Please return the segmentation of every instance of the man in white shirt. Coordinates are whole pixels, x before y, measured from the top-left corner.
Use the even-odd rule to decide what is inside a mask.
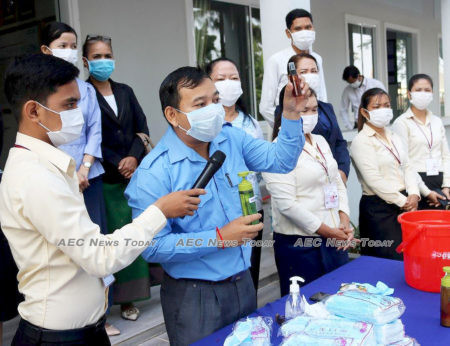
[[[271,56],[265,65],[264,72],[261,99],[259,107],[259,111],[271,127],[273,127],[275,109],[279,102],[279,96],[281,89],[288,83],[287,69],[287,65],[290,58],[294,55],[302,53],[308,53],[316,58],[321,82],[318,98],[320,101],[327,102],[327,96],[324,75],[322,65],[322,57],[318,54],[312,51],[312,45],[315,40],[315,30],[313,24],[313,19],[311,13],[303,9],[294,9],[287,14],[286,19],[286,35],[291,41],[291,45],[287,48]]]
[[[386,92],[386,89],[383,84],[383,83],[375,79],[369,78],[362,75],[357,67],[350,65],[345,68],[343,74],[342,79],[348,83],[342,94],[341,101],[340,114],[344,127],[349,130],[356,128],[357,124],[358,114],[361,97],[365,91],[374,88],[380,88]],[[349,110],[350,106],[354,116],[349,115]]]
[[[166,219],[186,215],[192,215],[201,199],[190,196],[204,194],[204,190],[181,191],[160,198],[131,223],[108,235],[102,235],[98,226],[92,222],[87,212],[77,177],[75,160],[55,147],[74,140],[80,135],[84,121],[81,111],[77,106],[80,96],[76,81],[79,71],[74,65],[52,55],[37,54],[15,59],[6,71],[5,84],[6,96],[17,118],[19,126],[15,146],[10,150],[0,187],[0,221],[18,268],[19,290],[26,299],[19,305],[18,310],[22,318],[12,344],[17,345],[68,344],[111,345],[104,326],[105,322],[104,314],[107,307],[108,286],[115,280],[111,274],[129,265],[148,247],[153,238],[166,224]]]

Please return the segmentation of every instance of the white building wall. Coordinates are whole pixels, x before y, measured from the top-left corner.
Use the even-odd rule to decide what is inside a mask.
[[[438,36],[440,32],[440,12],[435,10],[435,2],[427,0],[312,0],[311,9],[317,34],[314,49],[323,57],[323,66],[326,79],[328,99],[334,106],[336,113],[338,113],[341,94],[346,84],[341,78],[344,67],[349,64],[347,49],[347,43],[345,23],[345,14],[369,18],[380,21],[380,27],[378,31],[381,35],[378,41],[382,44],[375,49],[381,53],[377,56],[382,59],[381,64],[382,68],[378,77],[385,85],[387,80],[385,36],[385,25],[390,23],[399,26],[409,27],[418,30],[418,68],[416,72],[427,73],[432,77],[436,84],[433,103],[430,109],[439,115],[438,94]]]
[[[116,69],[111,78],[116,81],[126,83],[132,87],[146,115],[152,139],[156,143],[165,132],[167,125],[161,110],[158,91],[163,78],[170,72],[175,69],[189,64],[188,47],[187,42],[185,1],[181,0],[95,0],[78,0],[81,38],[83,42],[87,34],[103,34],[111,37],[113,49],[116,61]]]

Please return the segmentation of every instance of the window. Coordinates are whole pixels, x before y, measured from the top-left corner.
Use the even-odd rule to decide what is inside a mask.
[[[358,24],[348,23],[349,60],[351,65],[355,65],[365,77],[374,78],[376,74],[375,53],[375,37],[376,27],[363,24]]]
[[[391,104],[395,118],[407,110],[409,103],[407,96],[407,86],[409,78],[413,75],[413,56],[412,51],[413,39],[413,35],[410,33],[388,29],[386,33],[388,80],[388,90],[391,100]]]
[[[439,38],[439,90],[440,111],[441,116],[445,116],[444,97],[444,87],[445,89],[444,80],[444,66],[443,53],[442,42],[442,38]]]
[[[238,68],[244,93],[242,97],[251,115],[258,115],[258,101],[261,93],[263,69],[263,64],[261,34],[261,27],[259,9],[244,5],[219,1],[203,0],[194,0],[193,4],[195,35],[196,56],[198,65],[202,67],[214,59],[221,57],[226,57],[234,61]]]

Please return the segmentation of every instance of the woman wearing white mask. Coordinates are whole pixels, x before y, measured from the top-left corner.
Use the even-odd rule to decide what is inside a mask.
[[[389,96],[385,91],[379,88],[374,88],[366,91],[362,96],[359,110],[358,125],[358,134],[354,139],[350,148],[350,152],[363,192],[360,204],[359,229],[361,238],[366,238],[377,241],[384,241],[381,246],[375,247],[362,243],[361,254],[394,259],[402,259],[402,255],[395,251],[402,239],[401,227],[397,220],[398,215],[405,211],[412,211],[417,209],[420,197],[417,174],[408,162],[408,153],[400,137],[387,128],[393,117]]]
[[[350,225],[347,192],[338,169],[337,163],[326,140],[320,135],[311,134],[318,121],[318,107],[316,95],[312,93],[305,108],[301,113],[306,141],[304,148],[293,171],[287,174],[262,173],[267,187],[271,194],[274,236],[275,243],[274,247],[276,263],[280,280],[281,296],[289,293],[289,278],[295,275],[303,277],[306,282],[310,282],[344,264],[349,260],[346,250],[353,240],[354,231]],[[275,119],[274,132],[273,136],[275,141],[281,124],[281,112]]]
[[[450,199],[450,154],[446,137],[446,132],[441,119],[432,113],[428,108],[433,99],[433,83],[431,78],[425,74],[416,74],[410,78],[408,85],[408,96],[411,105],[406,112],[396,119],[393,125],[393,129],[404,141],[409,153],[410,164],[415,171],[419,173],[424,183],[420,185],[420,190],[422,197],[426,197],[419,202],[419,209],[442,208],[439,199]]]
[[[227,58],[221,57],[210,62],[205,68],[206,72],[215,83],[216,88],[219,92],[219,101],[225,110],[225,122],[229,123],[233,126],[241,129],[254,138],[264,139],[262,131],[256,119],[255,119],[248,114],[247,109],[241,96],[243,93],[239,72],[235,63],[231,60]],[[252,182],[258,213],[262,214],[261,222],[263,222],[264,214],[262,204],[262,198],[259,183],[262,179],[260,174],[252,173],[246,178]],[[251,272],[256,291],[258,288],[259,274],[261,251],[261,247],[256,247],[252,249],[251,262]],[[254,240],[262,240],[262,230]]]
[[[100,229],[103,234],[108,234],[104,199],[102,177],[105,172],[101,163],[102,157],[101,142],[102,144],[102,131],[101,114],[95,90],[90,84],[76,77],[76,79],[80,93],[80,100],[78,103],[78,107],[83,114],[84,122],[80,137],[65,144],[57,145],[56,146],[70,155],[76,160],[80,191],[82,191],[87,210],[92,221],[100,226]],[[41,53],[52,55],[65,60],[75,65],[78,60],[78,52],[77,35],[74,29],[65,23],[59,22],[52,22],[45,27],[42,34]],[[109,335],[116,335],[121,332],[107,322],[106,327]]]
[[[311,133],[320,135],[326,139],[332,151],[334,159],[337,161],[339,171],[344,182],[346,184],[350,169],[350,159],[347,142],[343,137],[333,108],[332,104],[318,100],[318,112],[319,116],[318,123]],[[298,75],[302,76],[312,89],[318,94],[321,88],[319,69],[316,58],[308,53],[301,53],[290,57],[289,62],[294,62]],[[275,113],[279,112],[278,106]]]

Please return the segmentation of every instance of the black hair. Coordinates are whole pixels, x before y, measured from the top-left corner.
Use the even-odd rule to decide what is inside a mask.
[[[20,124],[22,108],[25,103],[30,100],[37,101],[46,106],[47,98],[54,93],[57,92],[57,88],[74,80],[79,74],[78,68],[62,59],[50,55],[42,54],[33,54],[20,57],[16,57],[9,65],[5,73],[4,91],[7,99],[12,108],[18,122]]]
[[[52,42],[59,38],[60,38],[63,33],[73,33],[77,39],[77,37],[78,37],[76,32],[73,28],[66,24],[62,22],[51,22],[45,26],[41,34],[41,44],[46,46],[49,47]]]
[[[169,74],[162,82],[159,91],[159,95],[163,114],[167,106],[178,108],[180,100],[179,90],[182,88],[187,88],[191,89],[195,88],[205,80],[210,78],[201,68],[197,67],[186,66],[177,69]]]
[[[310,12],[307,11],[303,9],[296,9],[292,10],[287,14],[285,19],[287,28],[289,31],[295,19],[300,18],[308,17],[311,21],[312,24],[313,22],[313,18]]]
[[[87,59],[89,46],[94,43],[100,41],[106,43],[110,48],[112,52],[112,41],[110,37],[101,35],[87,35],[82,47],[82,56],[86,58]]]
[[[409,79],[408,84],[408,91],[411,91],[414,85],[418,80],[423,79],[427,80],[431,85],[432,90],[433,88],[433,83],[432,79],[429,75],[425,74],[415,74]]]
[[[220,57],[208,63],[205,67],[205,72],[207,73],[210,78],[215,65],[219,62],[223,61],[232,63],[236,68],[237,70],[237,64],[232,60],[228,58],[224,57]],[[239,110],[243,112],[244,116],[250,116],[248,113],[248,108],[247,108],[242,96],[236,101],[236,106],[237,110]]]
[[[362,95],[358,113],[358,120],[357,125],[358,131],[359,133],[362,129],[366,120],[366,119],[362,114],[361,110],[364,109],[368,110],[367,109],[371,99],[375,96],[387,95],[390,100],[390,98],[387,92],[380,88],[371,88],[364,92],[364,94]]]
[[[302,53],[294,55],[289,59],[287,66],[287,72],[289,76],[289,64],[290,62],[294,62],[295,67],[297,68],[297,66],[298,62],[302,60],[304,58],[312,59],[316,64],[317,70],[318,68],[318,64],[316,58],[310,54],[306,53]]]
[[[358,78],[358,77],[360,74],[360,72],[358,68],[357,67],[353,65],[346,66],[343,72],[342,79],[347,82],[350,77],[354,78]]]
[[[272,136],[272,140],[275,140],[277,137],[281,126],[283,109],[284,105],[284,98],[286,86],[284,86],[281,90],[279,96],[279,104],[276,108],[274,118],[274,123]],[[317,100],[318,102],[317,95],[314,90],[310,89],[310,93],[308,97],[314,96]]]

